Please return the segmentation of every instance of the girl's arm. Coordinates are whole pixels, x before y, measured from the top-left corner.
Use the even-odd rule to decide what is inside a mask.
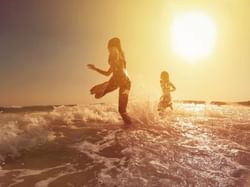
[[[170,91],[175,91],[176,89],[176,88],[170,81],[170,85],[171,89]]]
[[[102,70],[98,68],[94,66],[96,65],[91,64],[86,65],[88,66],[88,68],[93,70],[105,76],[109,76],[112,72],[112,70],[110,67],[107,71],[103,70]]]

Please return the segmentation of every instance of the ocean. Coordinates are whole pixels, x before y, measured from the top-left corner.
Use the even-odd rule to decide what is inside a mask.
[[[0,107],[0,148],[0,186],[25,187],[33,186],[38,187],[93,187],[116,187],[169,187],[204,187],[250,187],[250,107],[234,104],[224,105],[200,103],[174,103],[174,111],[167,111],[162,117],[157,114],[157,103],[151,102],[137,103],[129,103],[129,113],[135,121],[129,128],[125,128],[117,111],[117,106],[113,104],[101,104],[58,106],[26,107]]]

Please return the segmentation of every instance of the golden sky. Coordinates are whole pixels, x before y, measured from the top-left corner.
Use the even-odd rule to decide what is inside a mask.
[[[37,1],[25,0],[21,2],[14,0],[0,2],[0,8],[2,15],[0,20],[1,28],[1,46],[0,78],[1,82],[0,105],[21,105],[86,103],[101,102],[117,102],[117,93],[110,94],[101,100],[94,100],[88,90],[94,85],[109,79],[89,70],[85,67],[87,63],[92,63],[101,68],[108,68],[108,52],[106,48],[108,40],[115,36],[120,37],[127,61],[128,71],[132,81],[131,101],[142,98],[157,100],[160,95],[159,75],[162,70],[169,71],[171,80],[178,89],[172,94],[174,99],[187,99],[237,101],[250,99],[250,89],[249,85],[250,77],[250,0],[163,0],[105,0],[81,1],[73,0]],[[174,52],[171,42],[171,27],[176,16],[190,12],[201,12],[207,15],[213,22],[216,28],[216,38],[214,47],[209,56],[200,59],[195,63],[189,63]]]

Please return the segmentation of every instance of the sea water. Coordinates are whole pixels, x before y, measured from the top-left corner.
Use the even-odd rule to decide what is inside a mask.
[[[0,113],[0,186],[33,186],[37,187],[54,186],[83,186],[109,186],[130,187],[141,186],[153,186],[157,187],[166,186],[216,186],[220,187],[237,186],[245,187],[250,186],[250,107],[234,105],[219,106],[206,104],[193,104],[175,103],[173,111],[167,111],[163,116],[159,116],[155,103],[147,102],[143,103],[130,103],[129,112],[135,122],[129,127],[125,129],[117,112],[117,106],[110,104],[98,104],[79,106],[58,106],[51,110],[33,111],[23,111],[8,113]]]

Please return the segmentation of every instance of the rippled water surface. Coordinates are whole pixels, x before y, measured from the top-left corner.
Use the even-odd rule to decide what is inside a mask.
[[[158,116],[154,104],[149,103],[137,104],[130,104],[130,113],[134,119],[134,124],[128,128],[124,128],[114,105],[99,104],[93,105],[66,107],[57,107],[52,111],[44,112],[32,112],[5,114],[0,114],[0,186],[35,186],[39,187],[50,186],[129,186],[133,187],[138,186],[226,186],[240,186],[245,187],[250,186],[250,108],[241,106],[226,106],[183,104],[176,104],[174,111],[167,111],[163,117]]]

